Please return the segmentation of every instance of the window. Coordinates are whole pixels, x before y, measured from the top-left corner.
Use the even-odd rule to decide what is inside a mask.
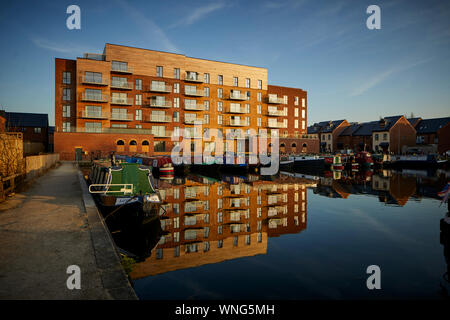
[[[262,126],[262,119],[261,118],[257,118],[257,126],[260,127]]]
[[[383,140],[387,140],[387,133],[384,133],[383,136]]]
[[[205,73],[204,76],[204,83],[205,83],[209,84],[210,82],[210,77],[209,73]]]
[[[175,122],[179,122],[179,112],[174,112],[173,115],[173,121]]]
[[[223,75],[218,75],[218,85],[223,85]]]
[[[283,98],[283,102],[284,104],[288,104],[288,96],[284,95]]]
[[[294,103],[296,106],[299,105],[299,100],[298,96],[295,96],[294,99]]]
[[[127,62],[113,61],[112,62],[112,70],[117,71],[123,71],[127,72],[128,70],[128,64]]]
[[[222,112],[223,110],[223,104],[220,100],[218,103],[217,101],[217,110],[218,112]]]
[[[217,91],[217,97],[221,99],[223,98],[223,90],[222,88],[218,88]]]
[[[305,98],[302,98],[302,107],[306,107],[306,102]]]
[[[180,69],[178,68],[174,68],[174,79],[180,79]]]
[[[97,89],[85,89],[85,98],[89,100],[91,100],[102,101],[103,99],[102,95],[102,91]],[[125,95],[126,97],[126,94]]]
[[[95,72],[91,72],[87,71],[85,73],[85,77],[84,81],[90,83],[96,83],[101,84],[102,82],[102,73]]]
[[[250,79],[248,78],[246,78],[245,86],[246,88],[250,88]]]
[[[135,89],[138,90],[142,90],[142,80],[140,79],[136,79],[135,82]]]
[[[41,128],[39,127],[35,127],[34,129],[34,133],[41,133]]]
[[[238,86],[238,77],[233,77],[233,86]]]
[[[256,88],[261,89],[262,89],[262,80],[258,80],[258,87]]]
[[[138,124],[136,124],[135,128],[138,129],[142,129],[142,125]]]
[[[155,141],[154,144],[154,151],[157,152],[165,152],[166,150],[165,145],[165,141]]]
[[[204,114],[204,124],[209,124],[209,114]],[[208,136],[206,137],[209,137],[209,130],[208,132]]]
[[[142,110],[139,109],[135,111],[135,120],[142,120]]]
[[[204,97],[209,97],[209,87],[204,87]]]
[[[221,225],[220,224],[217,228],[217,234],[220,234],[218,235],[222,234],[223,230],[223,226]]]
[[[135,104],[138,105],[142,105],[142,95],[140,94],[136,94],[136,99]]]
[[[179,108],[179,98],[177,97],[175,98],[174,99],[174,108]]]
[[[70,122],[63,122],[63,132],[70,132]]]
[[[262,106],[261,105],[257,105],[257,113],[260,114],[262,113]]]
[[[71,89],[69,88],[63,88],[63,100],[67,101],[71,100]]]
[[[302,129],[305,129],[306,125],[306,123],[303,119],[302,121]]]
[[[97,122],[86,122],[85,125],[85,132],[101,132],[101,123]]]
[[[262,96],[261,92],[258,92],[257,95],[257,101],[260,102],[262,101]]]
[[[210,105],[208,100],[205,100],[204,103],[204,109],[205,111],[209,111],[209,105]]]
[[[159,77],[163,77],[163,67],[161,66],[157,66],[156,69],[156,76]]]
[[[302,109],[302,118],[305,118],[306,116],[306,114],[305,109]]]
[[[294,116],[297,117],[299,116],[299,108],[295,108],[294,111]]]
[[[379,139],[379,138],[378,134],[375,134],[375,141],[378,141]]]
[[[174,83],[174,93],[179,93],[180,92],[180,88],[179,83]]]
[[[71,72],[64,71],[63,74],[63,84],[71,84]]]
[[[125,77],[117,77],[113,76],[112,79],[111,86],[122,88],[129,88],[128,83],[128,79]]]
[[[222,115],[218,115],[217,122],[218,125],[222,125]]]
[[[63,117],[70,117],[70,105],[63,105]]]

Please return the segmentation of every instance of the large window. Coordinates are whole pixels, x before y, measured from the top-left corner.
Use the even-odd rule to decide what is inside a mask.
[[[101,123],[93,122],[86,122],[85,125],[85,131],[88,132],[101,132]]]
[[[218,88],[217,91],[217,97],[221,99],[223,98],[223,90],[222,88]]]
[[[157,152],[163,152],[167,151],[165,149],[165,141],[155,141],[154,144],[154,151]]]
[[[246,78],[246,86],[245,84],[246,88],[250,88],[250,78]]]
[[[85,81],[91,83],[97,83],[101,84],[102,82],[102,73],[96,72],[92,72],[86,71],[85,74]]]
[[[127,72],[128,70],[128,63],[126,62],[116,61],[112,61],[112,70],[117,71]]]
[[[135,120],[142,120],[142,110],[139,109],[135,111]]]
[[[179,83],[174,83],[174,93],[179,93],[180,92],[180,88]]]
[[[157,77],[163,77],[163,67],[161,66],[157,66],[156,69],[156,73]]]
[[[71,89],[69,88],[63,88],[63,100],[68,101],[72,100],[71,99]]]
[[[70,105],[63,105],[63,117],[70,117]]]
[[[71,130],[70,122],[63,122],[63,126],[62,128],[63,132],[70,132]]]
[[[64,71],[63,74],[63,84],[71,84],[71,72]]]
[[[138,105],[142,105],[142,94],[136,94],[135,98],[136,98],[135,104]]]
[[[99,106],[85,106],[85,116],[88,117],[101,117],[102,113],[102,108]]]
[[[233,86],[238,86],[238,77],[233,77]]]
[[[258,89],[262,89],[262,80],[258,80]]]
[[[218,75],[218,85],[223,85],[223,75]]]
[[[209,97],[209,87],[204,87],[204,97]]]
[[[205,83],[209,84],[210,80],[210,76],[209,73],[205,73],[204,76],[204,83]]]
[[[135,89],[138,90],[142,90],[142,79],[136,79],[135,82]]]
[[[176,79],[180,79],[180,69],[178,68],[174,68],[174,78]]]

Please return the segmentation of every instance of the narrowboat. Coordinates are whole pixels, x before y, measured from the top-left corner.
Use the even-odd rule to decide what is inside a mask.
[[[425,167],[429,168],[432,167],[434,168],[444,166],[447,162],[447,160],[441,160],[436,156],[438,155],[431,154],[427,155],[410,155],[396,156],[392,156],[390,166],[396,168],[400,167],[410,168]]]
[[[341,160],[341,156],[337,155],[336,155],[334,156],[333,157],[333,162],[331,166],[334,171],[340,171],[344,170],[345,167]]]
[[[125,162],[119,163],[112,161],[111,165],[108,162],[94,161],[89,177],[89,191],[94,197],[101,210],[104,214],[119,211],[117,210],[125,211],[129,210],[138,211],[142,211],[146,213],[151,213],[159,210],[159,205],[161,201],[160,195],[154,187],[151,167],[147,167],[137,163],[129,163]]]
[[[318,168],[323,169],[323,168],[325,164],[325,158],[318,156],[308,156],[304,155],[306,156],[290,156],[289,159],[294,161],[294,167],[295,169],[299,169]]]
[[[369,152],[363,151],[362,152],[358,152],[355,157],[356,162],[359,163],[360,166],[364,168],[369,168],[373,166],[374,164],[374,159],[373,161],[372,156]]]

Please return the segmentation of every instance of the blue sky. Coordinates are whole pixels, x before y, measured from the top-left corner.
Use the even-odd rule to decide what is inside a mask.
[[[180,53],[195,57],[259,66],[268,68],[269,84],[301,88],[308,91],[308,125],[320,121],[345,118],[350,121],[365,121],[376,120],[381,116],[413,113],[424,118],[450,116],[450,1],[380,1],[376,0],[334,1],[317,0],[253,1],[230,0],[226,1],[158,1],[92,0],[88,1],[11,1],[2,4],[0,11],[0,35],[3,46],[0,52],[0,107],[8,111],[49,113],[50,124],[54,123],[54,57],[74,59],[85,52],[102,52],[105,42]],[[66,25],[66,7],[75,3],[81,7],[81,30],[67,30]],[[366,7],[374,3],[381,7],[381,30],[366,29]]]

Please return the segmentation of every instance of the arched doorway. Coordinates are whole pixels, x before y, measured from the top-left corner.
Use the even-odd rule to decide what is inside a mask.
[[[116,143],[116,151],[119,152],[124,152],[124,148],[125,142],[122,140],[118,140]]]
[[[297,148],[296,143],[292,143],[291,148],[291,152],[293,153],[297,153]]]
[[[145,141],[142,141],[142,152],[149,152],[149,142],[147,140],[143,140]]]
[[[307,151],[307,144],[305,143],[303,143],[302,148],[302,153],[306,153]]]
[[[136,140],[131,140],[129,144],[130,145],[129,147],[129,151],[132,152],[137,152],[137,144]]]
[[[285,152],[285,145],[286,144],[282,143],[280,145],[280,154],[284,154]]]

